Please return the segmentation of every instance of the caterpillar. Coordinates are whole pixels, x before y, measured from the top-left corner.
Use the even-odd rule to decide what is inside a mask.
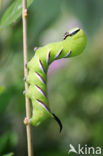
[[[48,101],[47,88],[47,73],[48,67],[53,61],[58,59],[71,57],[79,55],[84,49],[86,45],[86,37],[83,30],[78,28],[75,28],[65,33],[64,38],[64,40],[59,42],[53,43],[51,43],[45,46],[41,47],[37,49],[36,50],[35,54],[32,59],[28,62],[27,67],[29,72],[26,80],[29,85],[29,88],[26,94],[27,97],[31,99],[32,103],[33,110],[32,112],[32,116],[29,120],[29,124],[30,123],[35,126],[37,126],[41,124],[46,118],[54,118],[58,123],[60,127],[60,132],[62,129],[62,124],[59,118],[53,113],[51,111],[49,107]]]

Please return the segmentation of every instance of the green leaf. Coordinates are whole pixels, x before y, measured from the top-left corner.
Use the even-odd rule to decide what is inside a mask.
[[[10,154],[5,154],[1,156],[14,156],[14,153],[8,153]]]
[[[22,13],[22,0],[15,0],[8,8],[5,12],[0,22],[0,30],[5,27],[6,27],[13,23],[20,17],[21,17]],[[34,0],[27,0],[27,2],[28,8],[30,6],[33,1]]]
[[[13,148],[17,145],[18,141],[17,134],[12,131],[8,131],[4,133],[5,134],[0,135],[0,156],[2,155],[3,156],[10,156],[8,155],[12,156],[14,154],[12,152],[8,153],[9,154],[2,154],[6,152],[7,153],[7,151],[8,151],[12,148]]]
[[[5,86],[0,86],[0,94],[2,94],[5,90]]]
[[[36,47],[37,45],[38,39],[42,33],[43,31],[44,30],[48,28],[52,23],[56,21],[57,17],[62,13],[60,13],[61,11],[61,7],[63,3],[63,0],[38,0],[34,2],[31,7],[31,13],[34,15],[29,18],[28,19],[28,24],[29,22],[28,27],[29,30],[28,35],[28,40],[31,45],[30,44],[30,48],[32,44],[33,46],[35,41],[36,46],[35,44]]]

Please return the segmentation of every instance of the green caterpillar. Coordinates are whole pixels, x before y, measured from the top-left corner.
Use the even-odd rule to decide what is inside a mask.
[[[58,117],[53,113],[51,111],[48,104],[47,87],[47,74],[48,66],[55,60],[63,58],[66,58],[79,55],[84,49],[86,45],[86,37],[82,29],[76,28],[71,30],[70,31],[65,33],[64,38],[64,40],[59,42],[53,43],[51,43],[43,47],[38,48],[35,53],[34,57],[32,58],[30,62],[28,62],[27,67],[29,71],[29,73],[26,81],[29,85],[29,88],[26,94],[27,97],[31,99],[33,108],[32,115],[32,116],[29,120],[29,121],[32,125],[37,126],[43,122],[46,118],[50,117],[55,119],[58,123],[60,127],[60,132],[62,128],[62,125]]]

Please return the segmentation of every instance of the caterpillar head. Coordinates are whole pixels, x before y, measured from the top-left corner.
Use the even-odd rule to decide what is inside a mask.
[[[78,28],[74,28],[64,34],[64,40],[68,38],[68,37],[77,38],[80,36],[82,36],[80,37],[84,36],[84,33],[82,29]]]
[[[87,41],[86,37],[83,30],[79,28],[76,28],[72,29],[69,31],[65,33],[64,38],[64,42],[67,41],[66,43],[66,47],[68,43],[69,44],[70,43],[69,47],[70,47],[72,52],[70,56],[75,56],[81,53],[84,49],[86,45]]]

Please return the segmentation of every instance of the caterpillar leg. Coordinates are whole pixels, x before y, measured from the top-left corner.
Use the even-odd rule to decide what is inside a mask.
[[[28,13],[27,14],[27,9],[25,9],[23,13],[23,16],[26,17],[27,17]]]
[[[25,116],[24,123],[26,125],[28,125],[30,123],[30,119],[29,119],[26,117]]]
[[[38,48],[39,47],[34,47],[34,51],[36,52]]]
[[[23,95],[27,94],[26,93],[25,89],[23,92]]]
[[[27,79],[25,76],[23,80],[26,81]]]
[[[27,67],[27,62],[25,65],[26,69]]]

